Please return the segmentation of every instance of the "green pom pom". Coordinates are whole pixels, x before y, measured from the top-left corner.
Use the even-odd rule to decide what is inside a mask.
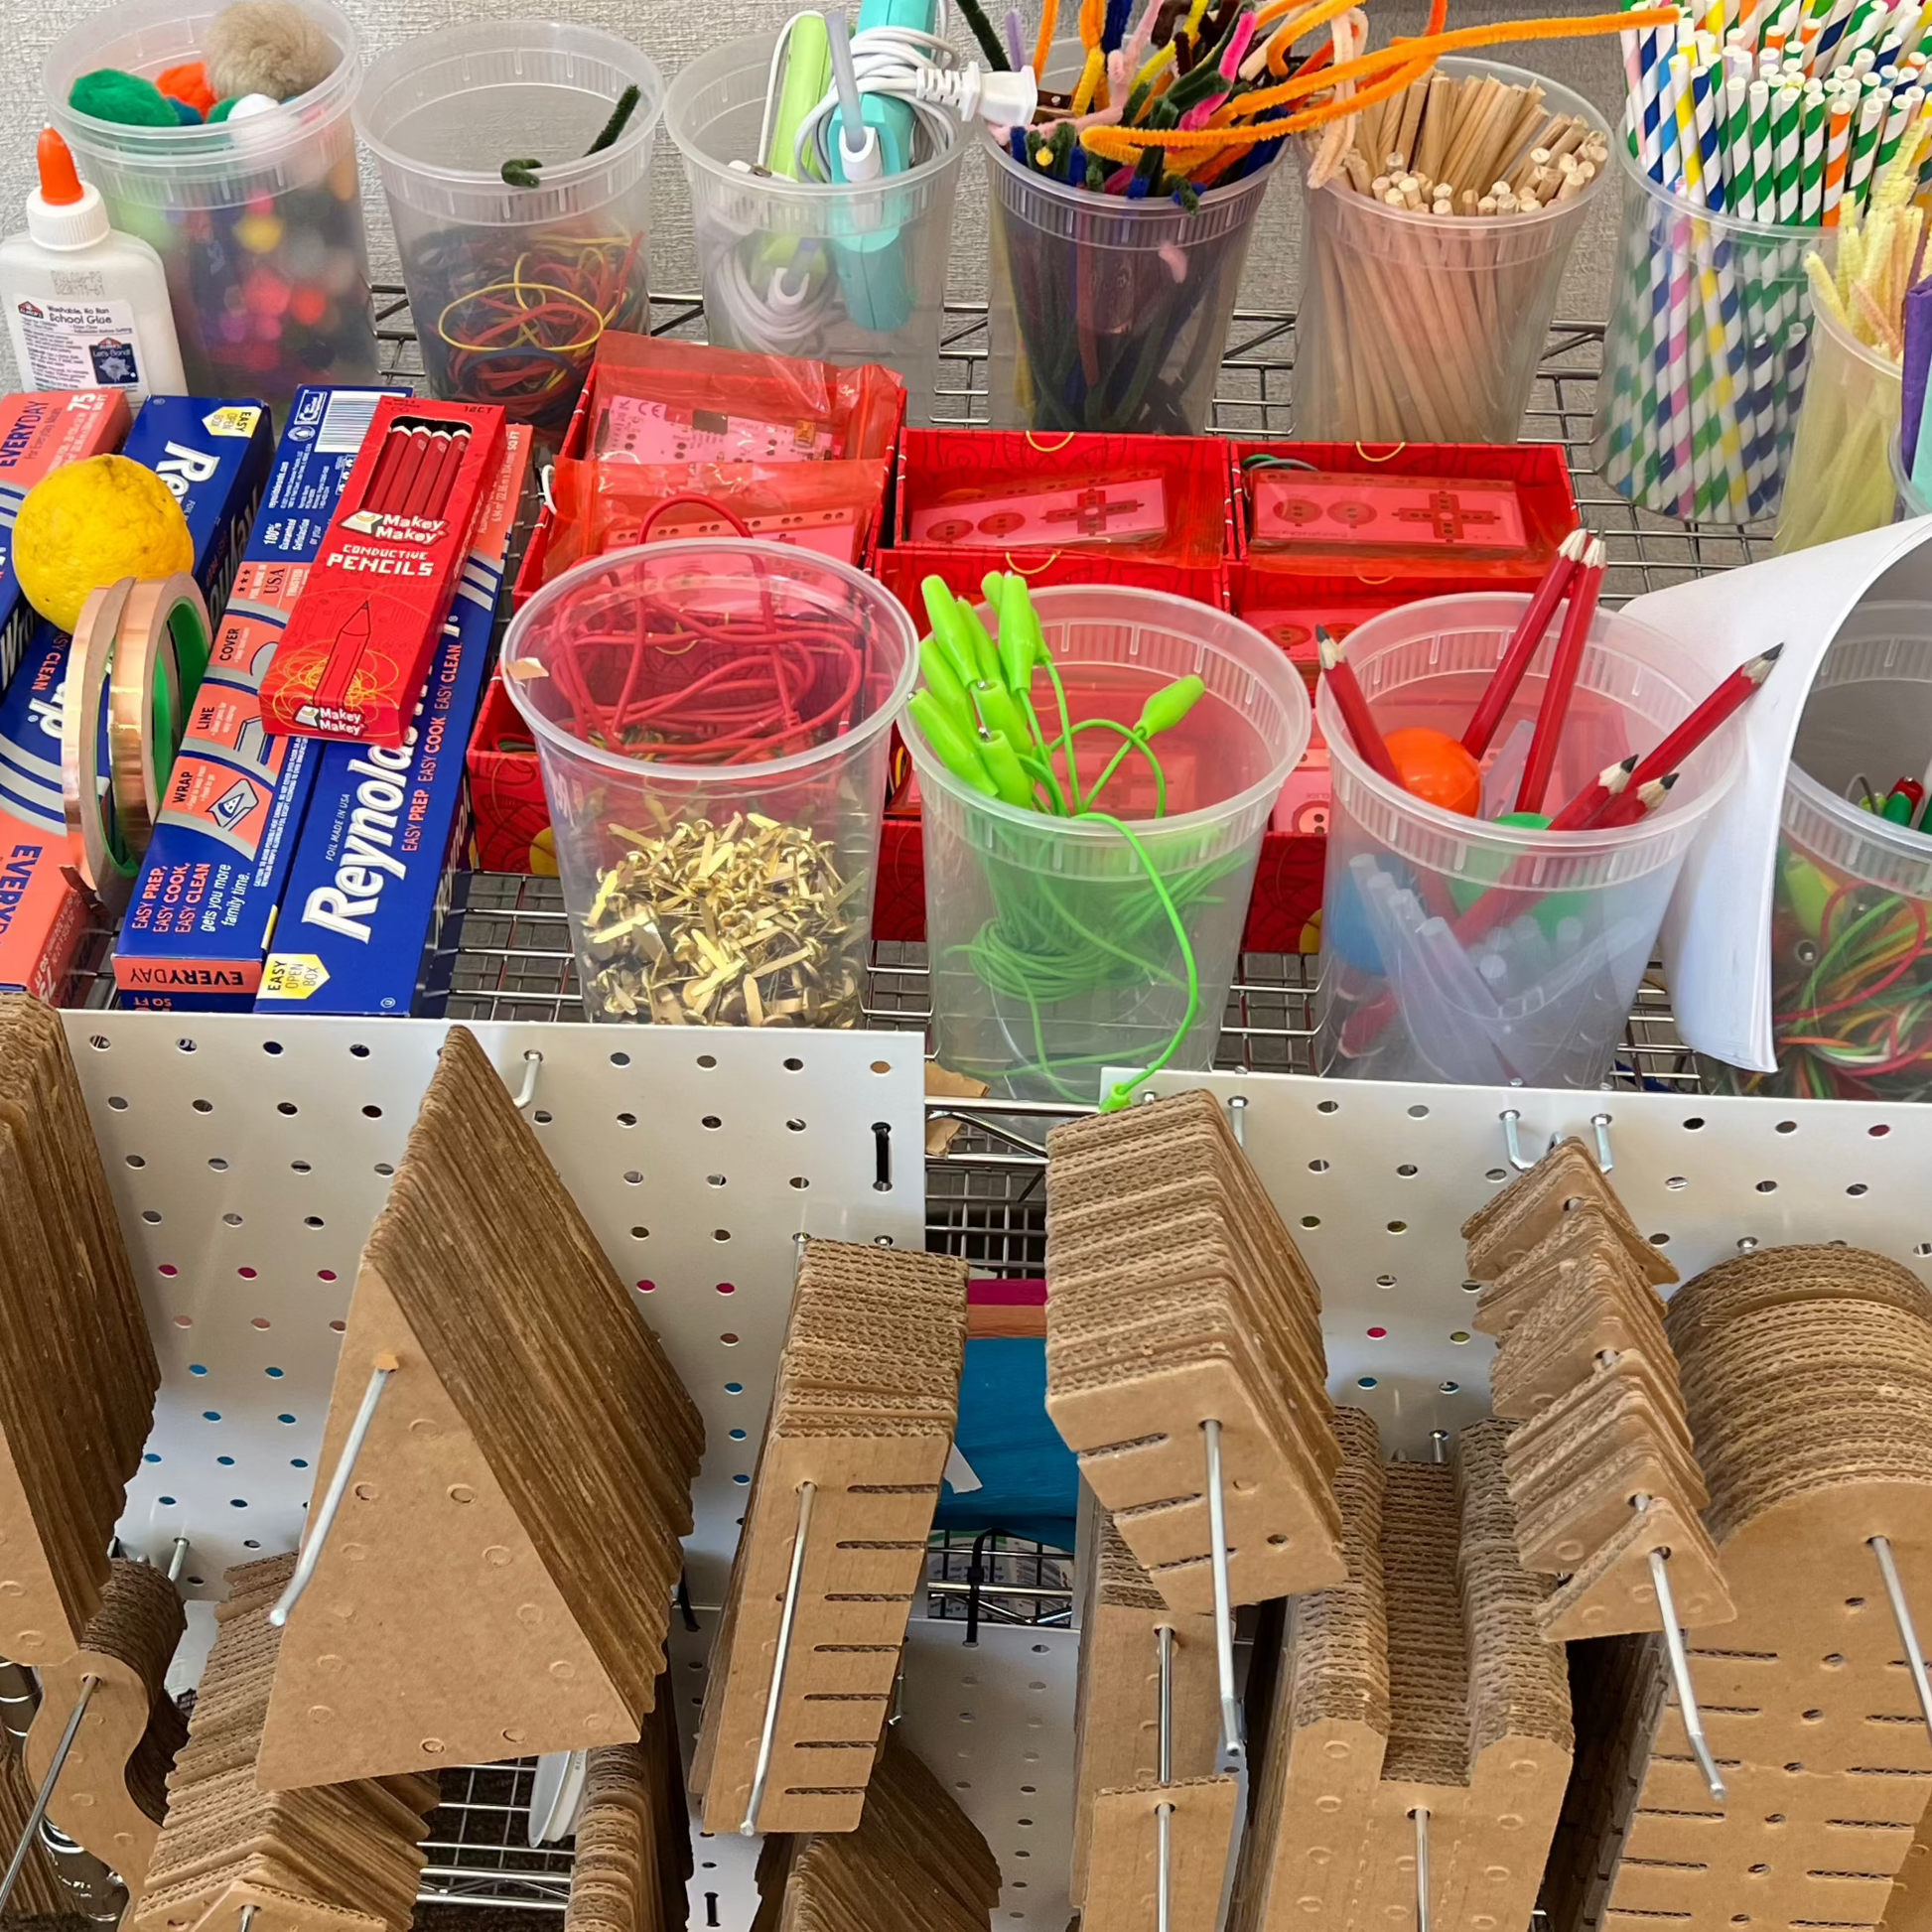
[[[227,97],[217,101],[209,111],[207,117],[207,124],[217,124],[227,121],[236,103],[242,97],[237,95]]]
[[[182,124],[174,104],[147,79],[112,69],[93,71],[77,78],[70,89],[69,105],[77,111],[108,122],[140,126],[175,127]]]

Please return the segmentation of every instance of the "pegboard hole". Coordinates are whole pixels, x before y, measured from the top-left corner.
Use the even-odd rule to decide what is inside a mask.
[[[226,1172],[230,1166],[226,1159],[218,1157],[210,1157],[207,1164],[211,1171],[218,1173]]]
[[[1311,1215],[1305,1215],[1301,1220],[1301,1225],[1306,1228],[1311,1229],[1319,1227],[1321,1223],[1319,1217]]]
[[[744,1393],[744,1384],[737,1382],[728,1382],[723,1385],[726,1393],[735,1396]]]
[[[1821,1660],[1824,1667],[1828,1669],[1838,1669],[1843,1668],[1846,1662],[1845,1656],[1841,1653],[1829,1653]]]
[[[264,1368],[264,1374],[271,1379],[284,1379],[286,1374],[285,1370],[278,1366],[269,1366]]]
[[[146,1223],[152,1225],[160,1224],[163,1218],[159,1210],[147,1209],[142,1211],[142,1220]]]
[[[1458,1381],[1447,1379],[1438,1384],[1441,1393],[1448,1395],[1458,1393],[1460,1389],[1460,1385]]]
[[[314,1215],[304,1216],[304,1226],[313,1229],[320,1229],[326,1225],[322,1217]]]
[[[1913,1247],[1913,1255],[1918,1258],[1925,1258],[1932,1255],[1932,1242],[1920,1242]]]
[[[277,1418],[278,1423],[284,1426],[294,1426],[298,1420],[296,1416],[290,1413],[280,1413]]]
[[[1461,1285],[1463,1292],[1471,1294],[1479,1294],[1482,1286],[1480,1283],[1465,1280]]]
[[[808,1177],[802,1176],[791,1176],[788,1183],[794,1190],[803,1190],[808,1188],[810,1184]]]
[[[711,1173],[706,1176],[708,1186],[721,1187],[727,1185],[727,1176],[721,1173]]]
[[[124,1111],[128,1109],[129,1104],[125,1097],[110,1094],[108,1101],[109,1108],[116,1111]]]
[[[1667,1189],[1675,1191],[1685,1189],[1689,1184],[1688,1177],[1680,1174],[1668,1176],[1664,1183]]]
[[[630,1064],[630,1057],[627,1052],[620,1050],[610,1053],[610,1062],[613,1066],[625,1067]]]
[[[263,1052],[271,1056],[279,1055],[284,1049],[280,1042],[272,1040],[266,1040],[261,1043]]]
[[[1854,1198],[1863,1196],[1869,1191],[1866,1183],[1853,1183],[1848,1185],[1845,1191],[1847,1195]]]
[[[550,1125],[554,1117],[548,1110],[538,1109],[533,1112],[532,1119],[536,1125]]]
[[[293,1102],[285,1100],[277,1103],[277,1112],[286,1117],[295,1116],[299,1111],[297,1104]]]
[[[1803,1721],[1809,1724],[1824,1722],[1825,1714],[1823,1710],[1814,1708],[1805,1711],[1802,1715]]]
[[[212,1423],[218,1423],[222,1420],[220,1412],[210,1411],[203,1412],[204,1420]]]
[[[795,1056],[789,1056],[782,1063],[784,1070],[792,1072],[802,1071],[804,1065],[803,1060]]]
[[[733,1480],[734,1484],[742,1486],[749,1485],[751,1478],[749,1473],[734,1473]]]
[[[1285,1533],[1276,1533],[1269,1536],[1268,1540],[1271,1546],[1282,1547],[1286,1545],[1290,1539]]]
[[[1887,1124],[1876,1124],[1867,1129],[1867,1135],[1871,1138],[1882,1138],[1888,1135],[1891,1130]]]
[[[160,1264],[157,1271],[165,1278],[173,1278],[177,1276],[178,1270],[174,1264]],[[178,1325],[188,1325],[188,1317],[177,1317]]]
[[[1457,1345],[1467,1344],[1471,1338],[1470,1331],[1457,1329],[1450,1332],[1449,1338],[1451,1343]]]
[[[364,1043],[357,1042],[349,1044],[348,1051],[352,1057],[367,1058],[370,1054],[370,1048]]]
[[[258,1316],[251,1318],[250,1325],[256,1329],[265,1330],[271,1326],[270,1318]]]
[[[237,1212],[230,1211],[222,1213],[222,1220],[225,1225],[232,1226],[239,1226],[243,1224],[243,1217]]]
[[[177,1049],[185,1053],[194,1053],[197,1049],[197,1043],[193,1038],[181,1037],[176,1040]]]
[[[159,1505],[171,1507],[177,1505],[177,1498],[171,1495],[163,1495],[157,1498]]]
[[[703,1053],[696,1057],[696,1063],[699,1067],[707,1070],[715,1068],[718,1063],[715,1055]]]
[[[1492,1183],[1502,1183],[1507,1177],[1507,1171],[1500,1168],[1493,1168],[1485,1171],[1485,1179]]]
[[[124,1157],[126,1166],[133,1170],[140,1170],[145,1168],[147,1164],[145,1158],[137,1154],[130,1154]]]
[[[92,1049],[98,1051],[104,1051],[109,1049],[111,1043],[106,1036],[98,1035],[89,1035],[89,1044]]]
[[[787,1130],[793,1132],[804,1132],[807,1124],[802,1118],[790,1118],[785,1123]]]
[[[218,1455],[215,1459],[218,1465],[229,1467],[234,1466],[235,1458],[231,1455]]]
[[[1378,1386],[1378,1378],[1370,1375],[1357,1378],[1356,1386],[1365,1390],[1374,1388]]]
[[[1706,1124],[1705,1118],[1694,1116],[1685,1119],[1682,1124],[1685,1131],[1701,1131]]]
[[[634,1128],[638,1122],[635,1113],[623,1112],[617,1116],[618,1123],[622,1127],[627,1129]]]
[[[1377,1286],[1384,1289],[1390,1289],[1397,1285],[1397,1277],[1392,1274],[1384,1273],[1375,1278]]]
[[[642,1183],[644,1176],[640,1171],[631,1170],[624,1173],[623,1177],[627,1184],[637,1185]]]
[[[730,1282],[722,1282],[716,1285],[716,1292],[723,1296],[729,1296],[736,1293],[735,1284]]]
[[[1405,1164],[1398,1165],[1396,1172],[1399,1177],[1413,1177],[1418,1173],[1419,1170],[1415,1164]]]
[[[193,1327],[193,1318],[183,1313],[174,1317],[174,1322],[177,1327],[187,1329]],[[164,1275],[172,1277],[178,1272],[173,1265],[163,1265],[161,1271]]]
[[[1340,1102],[1330,1099],[1325,1099],[1317,1103],[1317,1112],[1324,1114],[1333,1114],[1339,1111]]]
[[[322,1269],[317,1271],[317,1278],[324,1282],[335,1282],[338,1278],[336,1271],[329,1269]]]
[[[1387,1223],[1387,1231],[1393,1234],[1401,1234],[1408,1231],[1408,1225],[1405,1221],[1396,1220]]]
[[[1410,1106],[1407,1110],[1409,1117],[1416,1119],[1423,1119],[1429,1117],[1430,1109],[1426,1104],[1417,1103]]]
[[[1378,1325],[1367,1327],[1366,1332],[1368,1338],[1378,1340],[1386,1338],[1388,1332],[1386,1328]]]
[[[1764,1179],[1755,1183],[1755,1191],[1762,1193],[1767,1193],[1777,1190],[1777,1181],[1769,1179]]]
[[[1321,1173],[1329,1171],[1329,1163],[1321,1158],[1309,1161],[1308,1166],[1310,1173]]]
[[[394,1175],[395,1169],[392,1164],[385,1162],[374,1163],[373,1172],[377,1174],[385,1177]]]
[[[332,1319],[329,1325],[332,1330],[339,1333],[345,1331],[345,1321],[342,1319]]]
[[[206,1364],[194,1363],[188,1368],[192,1376],[205,1376],[209,1372]]]
[[[649,1239],[650,1230],[644,1225],[633,1225],[630,1230],[631,1238],[638,1240]]]
[[[370,1103],[362,1105],[361,1112],[365,1118],[378,1119],[383,1116],[383,1109],[378,1105]]]
[[[730,1440],[741,1442],[747,1440],[748,1432],[742,1429],[733,1429],[728,1432]]]
[[[1650,1243],[1660,1247],[1669,1243],[1671,1237],[1668,1232],[1656,1232],[1647,1237]]]
[[[291,1162],[291,1171],[297,1173],[306,1174],[313,1171],[312,1164],[305,1160],[296,1160]]]
[[[254,1268],[249,1266],[242,1266],[237,1268],[236,1272],[239,1278],[246,1280],[252,1280],[257,1278],[258,1271]]]
[[[635,1285],[636,1292],[643,1294],[655,1293],[656,1285],[653,1280],[639,1280]]]
[[[739,1344],[740,1336],[734,1332],[725,1332],[720,1335],[721,1344],[728,1346],[735,1346]]]
[[[1775,1131],[1781,1135],[1791,1134],[1797,1131],[1798,1123],[1794,1120],[1786,1120],[1776,1124]]]
[[[307,1458],[297,1457],[291,1459],[290,1466],[301,1470],[310,1466]]]
[[[730,1230],[720,1228],[713,1231],[713,1241],[722,1243],[730,1241],[732,1237]]]
[[[213,1110],[213,1103],[204,1098],[196,1098],[191,1103],[193,1110],[201,1114],[210,1114]]]

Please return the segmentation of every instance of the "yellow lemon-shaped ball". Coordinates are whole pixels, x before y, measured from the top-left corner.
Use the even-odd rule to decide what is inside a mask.
[[[193,568],[195,550],[185,515],[165,482],[150,469],[118,455],[103,455],[72,463],[53,472],[30,491],[18,512],[13,535],[13,564],[21,590],[35,609],[63,631],[73,631],[89,594],[123,578],[156,579]]]

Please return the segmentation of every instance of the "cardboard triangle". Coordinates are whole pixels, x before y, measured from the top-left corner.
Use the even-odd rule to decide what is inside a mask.
[[[115,1559],[99,1608],[73,1656],[41,1672],[42,1701],[24,1746],[25,1765],[36,1787],[45,1776],[87,1675],[97,1679],[47,1813],[59,1829],[110,1866],[137,1897],[142,1888],[166,1804],[165,1777],[188,1728],[165,1689],[166,1671],[186,1626],[178,1591],[164,1572],[130,1560]]]
[[[1607,1541],[1539,1607],[1539,1624],[1546,1641],[1558,1643],[1661,1628],[1661,1612],[1649,1558],[1651,1550],[1669,1551],[1669,1581],[1680,1627],[1697,1629],[1733,1620],[1736,1609],[1711,1540],[1695,1518],[1686,1518],[1668,1498],[1657,1496]]]
[[[260,1785],[270,1791],[634,1740],[641,1728],[566,1605],[480,1448],[380,1274],[365,1262],[353,1295],[318,1471],[317,1494],[324,1493],[377,1356],[391,1353],[399,1363],[378,1406],[351,1482],[310,1587],[295,1606],[284,1632],[259,1759]]]
[[[1601,1209],[1630,1262],[1645,1279],[1661,1286],[1677,1282],[1678,1270],[1636,1228],[1592,1156],[1579,1139],[1561,1141],[1534,1168],[1518,1176],[1462,1225],[1470,1279],[1492,1283],[1554,1233],[1574,1204],[1590,1201]]]

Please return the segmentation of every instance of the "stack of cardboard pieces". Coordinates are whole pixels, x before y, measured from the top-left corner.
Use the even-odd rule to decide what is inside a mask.
[[[61,1918],[75,1912],[75,1902],[63,1883],[43,1843],[36,1842],[30,1846],[8,1904],[8,1920]],[[15,1847],[25,1834],[35,1798],[10,1734],[0,1736],[0,1843]]]
[[[243,1565],[227,1573],[228,1598],[217,1610],[218,1633],[202,1680],[185,1746],[171,1775],[168,1815],[150,1863],[148,1891],[132,1910],[134,1932],[229,1932],[250,1905],[252,1932],[408,1932],[424,1859],[418,1848],[439,1795],[434,1779],[413,1776],[278,1791],[261,1789],[256,1764],[281,1636],[266,1614],[294,1571],[293,1555]]]
[[[1103,1508],[1094,1508],[1091,1561],[1083,1578],[1075,1725],[1074,1834],[1070,1895],[1091,1924],[1131,1927],[1141,1919],[1158,1880],[1159,1808],[1171,1807],[1171,1926],[1173,1932],[1212,1931],[1239,1798],[1236,1778],[1215,1775],[1221,1719],[1214,1618],[1170,1610]],[[1161,1781],[1161,1661],[1164,1629],[1169,1634],[1170,1779]]]
[[[576,1822],[571,1886],[564,1920],[566,1932],[667,1932],[686,1923],[686,1885],[692,1870],[691,1845],[669,1690],[664,1688],[637,1743],[600,1747],[587,1753],[583,1795]]]
[[[1549,1898],[1558,1932],[1664,1921],[1695,1927],[1730,1925],[1747,1912],[1753,1932],[1836,1926],[1921,1928],[1927,1924],[1926,1882],[1909,1867],[1932,1788],[1932,1752],[1871,1539],[1886,1538],[1922,1634],[1932,1595],[1932,1296],[1910,1270],[1879,1255],[1842,1247],[1793,1247],[1737,1255],[1680,1289],[1667,1311],[1691,1424],[1712,1496],[1709,1519],[1736,1606],[1735,1620],[1690,1654],[1706,1733],[1728,1786],[1726,1801],[1714,1801],[1693,1761],[1654,1638],[1594,1646],[1609,1694],[1580,1704],[1580,1719],[1607,1736],[1583,1740],[1600,1773],[1574,1797]]]
[[[165,1687],[169,1667],[186,1628],[179,1592],[162,1570],[116,1557],[99,1606],[73,1656],[41,1671],[42,1701],[25,1744],[25,1767],[37,1785],[46,1775],[87,1676],[96,1681],[47,1813],[58,1828],[112,1868],[136,1897],[142,1889],[167,1804],[167,1779],[187,1734],[186,1724]]]
[[[473,1035],[452,1028],[387,1199],[362,1252],[316,1478],[322,1495],[376,1369],[394,1364],[313,1582],[290,1613],[260,1757],[269,1789],[373,1777],[544,1751],[635,1740],[653,1704],[704,1436],[697,1412],[621,1282]],[[345,1617],[357,1630],[352,1671],[340,1668]]]
[[[966,1326],[967,1269],[958,1259],[812,1240],[804,1245],[771,1406],[712,1662],[691,1785],[703,1794],[705,1830],[734,1833],[749,1816],[805,1486],[810,1485],[809,1519],[769,1769],[755,1822],[762,1832],[849,1833],[858,1827],[913,1602],[924,1576],[925,1552],[956,1423]]]
[[[159,1370],[65,1033],[54,1010],[22,996],[0,996],[0,1655],[40,1670],[59,1663],[79,1648],[108,1579],[108,1545],[151,1426]]]
[[[1432,1932],[1487,1932],[1529,1924],[1571,1762],[1572,1736],[1564,1652],[1541,1641],[1535,1611],[1546,1587],[1515,1560],[1513,1515],[1501,1466],[1510,1424],[1488,1421],[1460,1434],[1452,1465],[1382,1463],[1373,1421],[1346,1409],[1336,1415],[1345,1460],[1337,1485],[1345,1520],[1346,1582],[1293,1604],[1260,1752],[1254,1820],[1246,1841],[1232,1923],[1243,1932],[1317,1925],[1325,1932],[1374,1932],[1418,1921],[1417,1813],[1427,1812]]]
[[[766,1836],[757,1870],[761,1902],[751,1932],[985,1932],[1001,1894],[1001,1870],[989,1847],[946,1789],[907,1746],[888,1731],[862,1819],[856,1830],[845,1833]]]
[[[1553,1642],[1662,1627],[1650,1552],[1665,1551],[1679,1624],[1692,1629],[1726,1621],[1735,1613],[1701,1514],[1709,1499],[1694,1451],[1657,1287],[1675,1282],[1677,1272],[1638,1231],[1584,1144],[1570,1139],[1487,1203],[1464,1227],[1470,1279],[1485,1283],[1474,1323],[1499,1341],[1490,1379],[1495,1414],[1525,1422],[1510,1442],[1506,1464],[1523,1565],[1565,1580],[1538,1611],[1543,1634]]]
[[[1213,1588],[1203,1422],[1219,1422],[1233,1602],[1257,1602],[1341,1582],[1341,1526],[1332,1484],[1341,1459],[1326,1389],[1317,1288],[1212,1096],[1197,1090],[1055,1129],[1047,1139],[1047,1409],[1088,1483],[1172,1610],[1211,1612]]]

